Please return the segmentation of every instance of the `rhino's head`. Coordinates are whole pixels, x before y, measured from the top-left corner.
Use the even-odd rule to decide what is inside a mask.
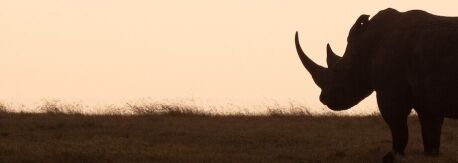
[[[305,55],[300,46],[297,31],[296,33],[295,42],[297,52],[304,66],[310,73],[314,81],[321,89],[320,101],[331,109],[334,110],[343,110],[348,109],[357,104],[370,94],[373,90],[370,81],[369,69],[370,61],[370,55],[372,47],[371,42],[373,43],[370,33],[366,33],[367,28],[370,23],[368,15],[361,15],[351,29],[347,41],[346,51],[342,57],[337,56],[327,44],[327,61],[328,69],[317,64]]]

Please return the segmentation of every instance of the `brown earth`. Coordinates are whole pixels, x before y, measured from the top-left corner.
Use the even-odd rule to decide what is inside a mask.
[[[95,115],[39,113],[0,113],[0,162],[305,162],[309,163],[342,162],[380,162],[380,158],[391,148],[390,131],[381,117],[376,115],[370,116],[346,116],[274,115],[255,116],[241,115],[228,115],[174,114],[138,115]],[[441,155],[437,158],[423,157],[420,129],[417,117],[413,116],[409,118],[410,141],[406,151],[406,155],[400,162],[458,162],[458,120],[447,119],[443,125],[442,136]]]

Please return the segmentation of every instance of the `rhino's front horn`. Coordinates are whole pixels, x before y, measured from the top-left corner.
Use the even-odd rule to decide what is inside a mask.
[[[328,76],[329,74],[327,69],[317,64],[310,59],[303,51],[300,45],[298,36],[298,32],[296,32],[295,39],[295,43],[297,52],[301,61],[304,66],[310,73],[315,83],[321,88],[325,85],[329,77]]]
[[[332,50],[329,44],[327,44],[327,62],[328,68],[330,68],[334,66],[338,62],[341,60],[341,57],[335,54]]]

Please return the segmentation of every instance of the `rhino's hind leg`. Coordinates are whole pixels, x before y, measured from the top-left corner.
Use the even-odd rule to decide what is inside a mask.
[[[439,154],[441,130],[444,118],[443,116],[438,115],[434,115],[423,113],[418,113],[418,114],[422,129],[422,133],[424,149],[425,155],[433,156],[437,156]]]

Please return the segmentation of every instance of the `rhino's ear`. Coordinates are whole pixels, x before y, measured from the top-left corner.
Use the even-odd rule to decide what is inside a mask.
[[[349,35],[347,39],[348,42],[350,42],[353,38],[357,38],[360,33],[364,32],[367,28],[370,22],[369,19],[370,16],[368,15],[361,15],[357,20],[350,30]]]
[[[364,14],[360,16],[355,23],[351,29],[351,33],[358,33],[365,30],[366,29],[368,24],[369,24],[369,17],[371,16],[367,15],[364,15]]]
[[[368,24],[369,20],[370,15],[369,17],[369,15],[364,15],[364,14],[362,15],[357,19],[356,24],[359,24],[360,26],[364,26]]]

